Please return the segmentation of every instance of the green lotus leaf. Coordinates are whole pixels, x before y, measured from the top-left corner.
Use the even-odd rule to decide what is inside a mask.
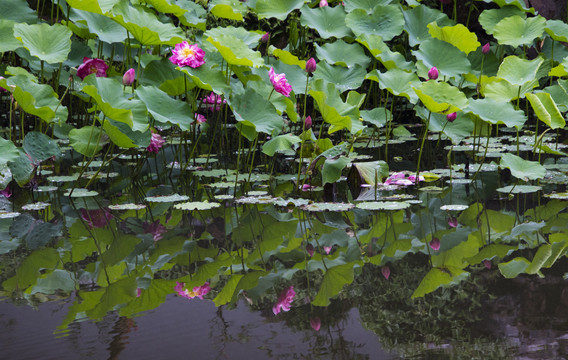
[[[210,13],[217,17],[231,20],[242,21],[243,19],[243,15],[245,15],[247,11],[246,5],[241,2],[237,0],[212,0],[208,5]]]
[[[71,50],[71,38],[72,32],[66,27],[59,24],[49,25],[45,23],[30,25],[23,23],[14,25],[14,36],[22,42],[25,48],[29,50],[31,55],[37,57],[41,60],[51,64],[63,62],[66,60]]]
[[[352,163],[352,165],[357,171],[360,177],[364,180],[366,184],[369,184],[373,186],[383,181],[383,179],[389,176],[389,169],[388,165],[385,161],[379,160],[378,161],[368,162],[360,162]]]
[[[313,80],[322,79],[328,82],[334,83],[339,91],[342,92],[352,89],[359,88],[364,81],[366,72],[362,66],[357,65],[350,68],[346,68],[330,65],[325,62],[320,62],[317,67],[316,72],[315,70]]]
[[[567,70],[565,65],[561,64],[551,69],[548,75],[550,76],[559,77],[564,77],[568,76],[568,70]]]
[[[530,103],[535,113],[539,119],[553,129],[564,128],[566,124],[565,120],[558,108],[555,102],[550,94],[546,92],[540,92],[536,93],[527,93],[526,96]]]
[[[378,128],[386,126],[387,121],[392,118],[391,111],[383,107],[377,107],[371,110],[361,110],[360,115],[363,120],[370,123]]]
[[[338,65],[349,68],[358,64],[366,68],[370,62],[370,60],[361,46],[355,43],[349,44],[341,40],[337,40],[331,43],[327,43],[320,47],[318,44],[314,44],[317,56],[320,60],[324,60],[332,65]]]
[[[236,28],[231,26],[225,27],[218,27],[208,30],[204,33],[204,37],[206,38],[210,37],[214,38],[225,35],[230,35],[235,37],[241,40],[251,49],[257,47],[260,40],[262,36],[262,33],[251,31],[246,30],[245,28],[239,27]]]
[[[285,135],[280,135],[273,138],[265,143],[262,147],[262,152],[270,156],[274,156],[275,152],[285,152],[293,150],[293,145],[300,143],[302,140],[297,136],[290,134],[283,134]]]
[[[463,52],[467,54],[477,49],[481,45],[478,41],[476,34],[471,32],[462,24],[458,24],[453,26],[439,27],[436,22],[428,24],[429,33],[433,37],[451,44]]]
[[[313,212],[322,211],[347,211],[355,207],[353,204],[349,203],[315,203],[315,202],[302,207],[303,209],[307,211]]]
[[[408,40],[411,47],[413,47],[425,40],[431,38],[428,27],[428,23],[435,22],[443,26],[446,25],[451,25],[452,22],[447,15],[437,10],[422,4],[413,8],[403,10],[403,14],[405,21],[405,25],[404,29],[408,34]]]
[[[499,22],[505,18],[513,16],[519,16],[523,19],[526,19],[526,13],[517,7],[513,6],[507,6],[497,9],[485,10],[480,14],[479,19],[480,23],[484,29],[488,34],[493,35],[494,29]]]
[[[322,170],[322,184],[324,185],[327,183],[334,183],[340,179],[342,171],[351,161],[348,157],[342,156],[336,158],[329,158],[325,160]]]
[[[375,58],[381,62],[385,66],[387,70],[397,68],[408,71],[416,71],[416,68],[413,62],[408,62],[404,56],[400,53],[395,51],[394,52],[390,50],[389,46],[383,42],[381,37],[377,35],[370,35],[362,34],[355,40],[367,48]]]
[[[226,34],[219,34],[215,37],[208,37],[207,41],[214,45],[215,47],[223,57],[228,64],[255,67],[259,67],[265,65],[260,52],[251,50],[244,41],[234,36]]]
[[[467,55],[452,45],[439,39],[432,38],[421,43],[418,50],[413,50],[412,52],[419,62],[422,63],[423,67],[421,71],[424,77],[427,78],[426,72],[433,67],[437,68],[441,77],[445,76],[454,77],[458,77],[471,71],[471,64],[468,59]]]
[[[230,102],[230,105],[236,120],[254,126],[255,131],[271,135],[275,132],[277,133],[282,127],[284,123],[283,117],[279,116],[274,107],[267,99],[256,92],[253,89],[247,88],[244,93],[233,96]]]
[[[435,113],[430,114],[428,110],[421,106],[415,106],[415,110],[417,115],[426,122],[426,121],[430,116],[429,130],[433,132],[442,132],[451,140],[453,144],[458,144],[465,138],[472,135],[474,128],[474,123],[470,115],[467,115],[462,112],[458,112],[456,120],[452,122],[447,121],[446,115]]]
[[[524,181],[540,179],[544,178],[546,173],[546,169],[539,162],[525,160],[515,155],[508,153],[504,153],[506,154],[502,154],[500,162],[500,167],[504,168],[508,168],[513,176]]]
[[[342,8],[338,6],[334,7],[319,7],[311,9],[309,6],[302,6],[301,13],[300,23],[302,26],[306,26],[317,31],[322,38],[327,39],[334,37],[339,39],[348,36],[352,36],[351,30],[345,26],[345,17],[346,15]]]
[[[532,60],[525,60],[515,56],[507,56],[502,62],[497,73],[497,77],[504,79],[513,85],[520,86],[535,79],[537,72],[544,61],[543,57],[538,57]]]
[[[134,131],[125,123],[106,118],[102,125],[105,133],[115,145],[121,148],[126,148],[141,147],[146,148],[150,143],[151,135],[151,131]]]
[[[24,151],[20,149],[19,152],[19,156],[8,163],[9,168],[11,171],[13,178],[17,183],[21,187],[25,185],[31,180],[35,173],[35,168],[32,162]]]
[[[122,84],[115,78],[96,77],[93,75],[89,75],[83,81],[83,87],[81,90],[92,97],[106,116],[116,121],[122,122],[126,124],[136,131],[140,131],[144,132],[148,127],[147,111],[143,102],[136,99],[129,99],[127,94],[124,93]]]
[[[309,93],[314,99],[325,122],[331,124],[329,131],[329,134],[345,128],[351,131],[353,122],[358,121],[359,115],[358,107],[345,102],[341,99],[340,94],[335,85],[320,79],[312,82],[312,85]]]
[[[181,201],[187,201],[190,197],[186,195],[175,194],[171,194],[169,195],[164,195],[148,196],[144,199],[149,202],[156,202],[163,203]]]
[[[290,65],[294,65],[298,66],[302,69],[305,69],[306,61],[304,60],[299,60],[296,56],[285,50],[283,50],[270,46],[269,48],[269,52],[285,64]]]
[[[419,87],[412,87],[426,108],[432,112],[436,113],[447,114],[460,111],[468,105],[468,100],[464,93],[459,90],[459,89],[444,82],[426,81]]]
[[[281,0],[277,1],[269,0],[256,0],[256,13],[260,19],[265,18],[275,18],[279,20],[285,20],[289,13],[296,9],[300,9],[304,3],[304,0]]]
[[[532,8],[527,7],[525,1],[521,0],[482,0],[485,2],[491,2],[496,4],[500,7],[511,6],[513,6],[524,12],[528,12],[529,13],[534,14],[535,12],[534,8],[530,7]]]
[[[67,4],[72,8],[82,10],[99,14],[105,14],[111,10],[117,3],[121,2],[121,0],[66,0]]]
[[[176,96],[185,93],[186,89],[190,90],[195,87],[195,83],[189,79],[185,80],[184,76],[180,71],[176,70],[176,66],[169,61],[168,59],[162,58],[163,59],[151,61],[144,69],[139,80],[141,85],[152,85],[157,87],[171,96]]]
[[[13,143],[12,141],[4,139],[5,138],[0,137],[0,164],[15,160],[20,156],[20,153],[18,149]]]
[[[538,80],[529,81],[521,86],[516,86],[501,78],[493,77],[486,84],[481,86],[481,94],[487,98],[491,98],[500,102],[507,102],[519,98],[524,98],[526,93],[530,92],[534,87],[538,86]]]
[[[37,23],[38,19],[38,14],[27,5],[29,4],[25,1],[17,0],[4,0],[0,2],[0,20],[10,20],[17,23],[22,23],[33,24]]]
[[[11,20],[0,20],[0,53],[8,52],[9,51],[14,51],[19,48],[23,46],[21,42],[14,36],[14,26],[15,22]]]
[[[364,10],[360,9],[356,9],[350,12],[345,18],[345,23],[355,34],[357,37],[363,34],[370,35],[378,35],[382,37],[384,41],[390,41],[394,37],[400,34],[404,30],[405,21],[399,6],[391,5],[377,5],[373,10],[373,14],[369,14]]]
[[[467,277],[469,273],[461,269],[452,267],[440,268],[436,267],[431,269],[430,269],[414,292],[411,297],[412,299],[425,296],[425,295],[434,291],[442,286],[459,283]]]
[[[402,201],[403,202],[397,201],[373,201],[369,202],[362,202],[357,204],[356,207],[360,209],[367,210],[383,210],[392,211],[403,210],[410,207],[410,203]]]
[[[391,4],[394,0],[348,0],[343,2],[344,4],[345,11],[349,13],[356,9],[360,9],[364,10],[369,13],[372,13],[375,6],[380,5],[387,5]]]
[[[546,24],[546,19],[540,16],[524,19],[520,16],[516,15],[516,16],[507,17],[500,21],[494,28],[493,34],[499,44],[517,47],[523,45],[531,45],[535,39],[542,37]]]
[[[169,13],[175,15],[183,25],[188,26],[195,27],[203,31],[206,29],[206,18],[207,12],[203,7],[192,1],[188,0],[146,0],[145,2],[151,5],[158,11],[164,13]]]
[[[26,153],[31,156],[32,160],[35,162],[41,162],[46,160],[52,157],[60,158],[62,153],[57,143],[52,139],[46,135],[40,132],[35,131],[31,131],[26,134],[24,140],[23,147]]]
[[[77,25],[85,26],[88,33],[97,35],[101,41],[109,43],[121,43],[127,39],[127,32],[125,28],[116,22],[106,16],[91,12],[72,9],[69,15],[70,20]]]
[[[86,126],[78,129],[72,129],[69,133],[69,145],[76,151],[85,156],[92,157],[96,155],[108,141],[107,136],[102,133],[102,129],[94,126]]]
[[[565,88],[558,84],[555,85],[551,86],[544,89],[545,92],[549,93],[556,104],[558,108],[562,113],[568,111],[568,93]]]
[[[378,82],[380,88],[385,89],[394,95],[399,96],[403,96],[410,100],[411,103],[416,104],[418,101],[418,97],[412,88],[420,86],[421,82],[415,73],[411,72],[408,72],[395,68],[382,73],[377,70],[372,70],[365,78]]]
[[[463,110],[467,113],[469,112],[477,115],[482,120],[492,124],[504,124],[508,127],[514,127],[518,129],[522,128],[527,120],[526,116],[522,110],[516,110],[511,103],[507,102],[506,103],[500,102],[490,98],[486,98],[484,99],[470,99],[468,107]]]
[[[188,103],[180,100],[174,99],[169,96],[164,92],[152,86],[141,86],[136,89],[136,94],[146,106],[149,113],[159,122],[173,124],[179,126],[183,130],[190,130],[190,125],[193,121],[193,114]]]
[[[112,8],[112,19],[122,25],[137,40],[143,45],[168,45],[173,46],[183,41],[185,36],[181,28],[177,27],[170,23],[164,23],[158,20],[156,16],[149,12],[145,11],[143,6],[131,6],[129,2],[121,1]]]
[[[568,42],[568,24],[562,21],[558,20],[547,20],[545,30],[550,37],[555,41]]]
[[[25,112],[39,117],[49,123],[57,123],[61,124],[67,121],[68,112],[67,108],[60,104],[60,100],[58,99],[56,94],[51,86],[43,84],[37,84],[24,75],[17,75],[8,79],[6,83],[10,86],[15,86],[12,93],[14,98]]]

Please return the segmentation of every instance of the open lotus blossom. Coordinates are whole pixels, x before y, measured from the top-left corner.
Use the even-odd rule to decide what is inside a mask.
[[[107,72],[108,66],[103,60],[95,58],[93,59],[85,57],[82,64],[77,68],[77,76],[83,80],[87,76],[94,73],[96,77],[107,77]]]
[[[188,66],[194,68],[198,68],[206,62],[204,60],[205,52],[195,44],[190,45],[186,40],[181,43],[177,44],[172,52],[173,55],[168,59],[174,64],[180,66]]]
[[[107,225],[112,217],[111,213],[106,209],[97,209],[89,210],[82,208],[80,211],[80,215],[82,219],[86,222],[89,228],[101,228]]]
[[[434,237],[433,237],[431,241],[429,243],[430,246],[434,251],[438,251],[440,248],[440,240],[438,238]]]
[[[209,111],[219,111],[221,108],[222,104],[226,104],[226,100],[221,98],[221,96],[216,94],[212,91],[208,96],[202,99],[203,104],[207,104],[206,107]]]
[[[483,45],[482,49],[482,53],[485,54],[489,53],[490,51],[490,45],[489,43],[485,43],[487,44]]]
[[[211,290],[209,282],[205,282],[203,285],[196,287],[195,286],[191,292],[189,289],[184,289],[185,283],[181,282],[176,282],[176,287],[175,285],[174,290],[179,294],[177,295],[184,297],[188,299],[192,299],[196,297],[201,299]]]
[[[414,185],[416,182],[416,174],[410,175],[406,179],[406,175],[402,172],[397,172],[395,173],[394,173],[386,179],[383,185],[398,185],[405,186]],[[419,181],[424,181],[424,177],[423,176],[419,176]]]
[[[268,32],[266,32],[266,33],[262,35],[261,40],[261,42],[266,43],[269,41],[270,37],[270,33]]]
[[[206,117],[201,114],[195,114],[195,118],[198,124],[199,123],[205,123],[207,121]]]
[[[157,133],[152,132],[151,140],[150,141],[150,145],[147,147],[147,151],[152,152],[157,154],[165,142],[165,140]]]
[[[438,78],[439,74],[438,69],[436,67],[432,67],[428,72],[428,76],[430,80],[436,80]]]
[[[454,112],[449,114],[446,116],[446,118],[448,122],[452,122],[456,119],[457,115],[457,114],[458,113]]]
[[[328,2],[325,0],[321,0],[319,3],[319,7],[323,7],[328,6]]]
[[[279,93],[287,97],[289,97],[290,93],[292,89],[291,85],[287,82],[286,77],[284,73],[280,74],[276,74],[274,71],[274,68],[271,67],[269,71],[269,76],[270,80],[274,87],[274,90]]]
[[[132,68],[131,68],[125,72],[122,79],[123,85],[128,86],[132,85],[134,82],[136,76],[135,74],[135,70]]]
[[[160,220],[157,220],[152,223],[146,222],[143,223],[142,227],[145,233],[148,233],[153,235],[153,239],[155,242],[161,240],[163,236],[163,235],[166,231],[166,229],[160,222]]]
[[[310,319],[310,325],[315,331],[319,331],[321,327],[321,321],[319,317],[314,317]]]
[[[389,266],[385,266],[381,268],[381,272],[383,276],[384,276],[386,280],[388,280],[390,275],[390,270]]]
[[[452,228],[456,228],[458,226],[458,222],[457,218],[453,217],[450,217],[448,220],[448,225]]]
[[[305,71],[309,73],[313,73],[317,68],[317,64],[314,58],[312,56],[306,63]]]
[[[273,307],[272,309],[274,314],[276,315],[280,313],[280,311],[284,311],[286,312],[290,310],[291,306],[291,304],[296,294],[292,285],[289,288],[281,292],[276,303]]]

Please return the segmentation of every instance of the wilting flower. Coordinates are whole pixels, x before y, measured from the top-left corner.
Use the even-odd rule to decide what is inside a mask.
[[[208,96],[202,99],[203,104],[204,103],[209,105],[205,107],[210,111],[219,111],[221,108],[222,104],[225,104],[226,102],[221,96],[216,94],[212,91]]]
[[[146,222],[143,223],[142,227],[145,233],[148,233],[153,235],[153,239],[155,242],[161,240],[163,235],[166,231],[166,229],[160,222],[160,220],[157,220],[152,223]]]
[[[205,123],[207,121],[206,117],[201,114],[195,114],[196,121],[199,123]]]
[[[458,113],[454,112],[449,114],[446,116],[446,118],[448,122],[452,122],[456,119],[457,115],[457,114]]]
[[[436,80],[438,78],[439,74],[438,69],[436,67],[432,67],[428,72],[428,76],[430,80]]]
[[[305,71],[309,73],[316,71],[317,65],[315,60],[312,56],[306,63]]]
[[[289,97],[292,88],[287,81],[284,73],[280,74],[275,73],[273,68],[271,67],[269,71],[269,76],[270,80],[274,87],[274,90],[283,95],[287,97]]]
[[[128,86],[132,85],[135,79],[135,70],[132,68],[131,68],[125,72],[122,79],[123,85]]]
[[[205,53],[197,44],[188,45],[190,44],[186,41],[181,42],[183,43],[176,44],[175,48],[172,51],[173,55],[168,59],[174,64],[180,66],[189,66],[193,68],[199,67],[205,63],[204,59]]]
[[[175,285],[174,290],[181,296],[190,299],[197,297],[201,299],[211,290],[209,282],[205,282],[202,286],[194,287],[192,291],[189,291],[189,289],[184,289],[185,283],[180,282],[176,282],[176,287]]]
[[[89,210],[82,208],[80,211],[80,215],[83,220],[87,223],[90,228],[101,228],[107,225],[112,217],[111,213],[106,209],[99,209]]]
[[[266,32],[266,33],[262,35],[261,40],[263,43],[267,43],[269,41],[270,37],[270,33],[268,32]]]
[[[387,266],[385,266],[381,268],[381,272],[384,277],[388,280],[390,275],[390,268]]]
[[[312,126],[312,121],[311,116],[307,116],[304,122],[304,126],[306,130],[310,129]]]
[[[314,250],[315,250],[312,244],[307,244],[306,246],[306,250],[310,257],[312,257],[314,254]]]
[[[325,0],[321,0],[319,3],[319,7],[323,7],[328,6],[328,2]]]
[[[153,132],[151,137],[150,144],[147,148],[147,151],[152,152],[157,154],[165,142],[165,140],[157,133]]]
[[[457,218],[453,217],[450,217],[448,220],[448,225],[452,228],[456,228],[458,226],[458,222]]]
[[[430,246],[434,251],[438,251],[440,248],[440,240],[438,238],[434,237],[433,237],[431,241],[429,243]]]
[[[489,53],[490,51],[490,45],[489,43],[485,43],[487,44],[483,45],[482,49],[482,53],[485,54]]]
[[[289,288],[281,292],[276,303],[273,307],[272,309],[274,314],[276,315],[280,313],[280,311],[284,311],[286,312],[290,310],[291,306],[291,304],[296,294],[292,285]]]
[[[83,80],[87,76],[94,73],[96,77],[107,77],[107,72],[108,66],[103,60],[95,58],[91,59],[84,56],[83,63],[77,69],[77,75]]]
[[[483,260],[483,262],[484,266],[488,269],[491,269],[492,265],[492,262],[489,260]]]
[[[310,319],[310,325],[315,331],[319,331],[321,327],[321,321],[319,317],[315,317]]]

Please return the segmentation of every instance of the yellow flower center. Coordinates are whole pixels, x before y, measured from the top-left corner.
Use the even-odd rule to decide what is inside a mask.
[[[184,57],[186,58],[191,57],[195,55],[194,51],[191,48],[187,47],[188,48],[183,48],[181,52],[183,57]]]

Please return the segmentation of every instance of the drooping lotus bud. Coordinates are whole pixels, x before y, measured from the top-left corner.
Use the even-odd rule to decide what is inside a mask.
[[[263,43],[267,43],[269,41],[270,37],[270,33],[268,32],[266,32],[263,36],[262,34],[261,40]]]
[[[436,67],[432,67],[428,72],[428,76],[430,80],[436,80],[438,78],[439,74],[438,69]]]
[[[317,66],[316,62],[314,58],[310,58],[306,63],[306,67],[305,70],[306,72],[311,73],[315,71],[317,67]]]
[[[305,120],[305,130],[307,130],[311,128],[312,126],[312,121],[311,116],[307,116]]]
[[[446,118],[448,122],[452,122],[456,119],[457,115],[456,112],[455,112],[448,114],[446,117]]]
[[[489,43],[485,43],[487,44],[483,45],[482,49],[482,53],[485,54],[489,53],[490,51],[490,45]]]
[[[123,85],[128,86],[132,85],[135,79],[135,70],[132,68],[131,68],[124,73],[122,81],[123,83]]]

